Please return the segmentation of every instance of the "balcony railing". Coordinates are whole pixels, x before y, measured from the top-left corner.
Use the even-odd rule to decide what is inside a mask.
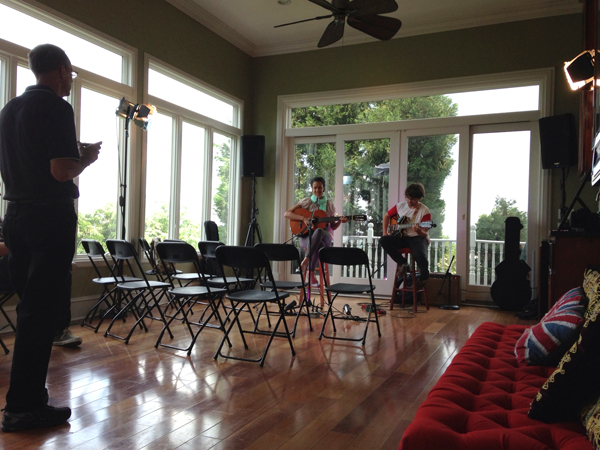
[[[495,266],[504,259],[504,241],[477,240],[475,226],[471,226],[469,257],[469,285],[491,286],[495,279]],[[388,277],[387,259],[385,253],[379,244],[380,236],[373,236],[373,225],[369,224],[367,236],[345,236],[343,240],[343,247],[355,247],[362,248],[368,254],[374,279],[384,279]],[[445,272],[448,268],[448,264],[456,253],[456,240],[448,239],[432,239],[428,251],[429,271],[434,272]],[[365,277],[364,269],[358,268],[346,268],[343,273],[343,277]],[[456,273],[456,258],[450,270]],[[394,265],[390,270],[396,270]],[[526,243],[521,242],[521,247]]]

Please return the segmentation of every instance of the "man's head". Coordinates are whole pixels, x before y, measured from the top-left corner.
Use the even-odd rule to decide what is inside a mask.
[[[39,84],[49,85],[59,96],[66,96],[70,94],[73,76],[73,69],[70,61],[63,49],[51,44],[43,44],[37,46],[30,51],[28,55],[29,65]]]
[[[422,183],[412,183],[406,188],[405,192],[405,196],[407,201],[411,207],[415,206],[425,195],[425,189]]]

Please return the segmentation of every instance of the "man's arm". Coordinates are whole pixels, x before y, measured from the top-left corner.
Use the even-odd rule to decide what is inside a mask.
[[[390,218],[388,214],[389,213],[385,213],[383,217],[383,229],[382,234],[383,236],[387,236],[388,234],[388,229]]]
[[[51,159],[51,174],[57,181],[62,182],[74,179],[82,173],[85,169],[87,167],[98,159],[99,152],[102,142],[83,146],[80,143],[80,159],[78,160],[67,158]]]

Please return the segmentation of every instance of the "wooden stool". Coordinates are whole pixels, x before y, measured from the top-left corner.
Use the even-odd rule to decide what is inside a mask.
[[[400,265],[398,265],[394,276],[394,283],[390,303],[390,310],[392,310],[394,306],[394,301],[397,293],[402,291],[402,301],[401,306],[405,307],[405,292],[412,292],[413,302],[413,312],[416,316],[417,310],[417,294],[422,293],[427,311],[429,307],[426,290],[425,290],[424,286],[417,288],[417,281],[416,276],[417,274],[415,261],[412,257],[412,252],[410,248],[402,248],[397,251],[402,254],[408,261],[410,256],[410,261],[401,283],[398,283],[398,272]],[[412,286],[406,287],[408,273],[410,274],[412,279]],[[397,282],[399,286],[395,286]]]

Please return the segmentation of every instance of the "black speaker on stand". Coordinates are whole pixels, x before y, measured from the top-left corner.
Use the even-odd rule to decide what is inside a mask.
[[[242,135],[241,140],[242,172],[242,177],[252,177],[252,201],[251,220],[249,224],[245,244],[247,246],[253,246],[255,243],[255,235],[258,239],[258,242],[262,243],[262,239],[259,225],[256,218],[259,212],[255,202],[256,190],[256,177],[264,177],[265,173],[265,137],[261,135]]]
[[[543,169],[561,168],[562,172],[561,187],[562,198],[561,203],[560,218],[562,224],[566,219],[568,212],[566,206],[566,190],[565,185],[567,174],[566,170],[570,167],[577,164],[578,160],[578,140],[575,116],[572,114],[564,114],[540,118],[539,121],[540,143],[542,163]]]

